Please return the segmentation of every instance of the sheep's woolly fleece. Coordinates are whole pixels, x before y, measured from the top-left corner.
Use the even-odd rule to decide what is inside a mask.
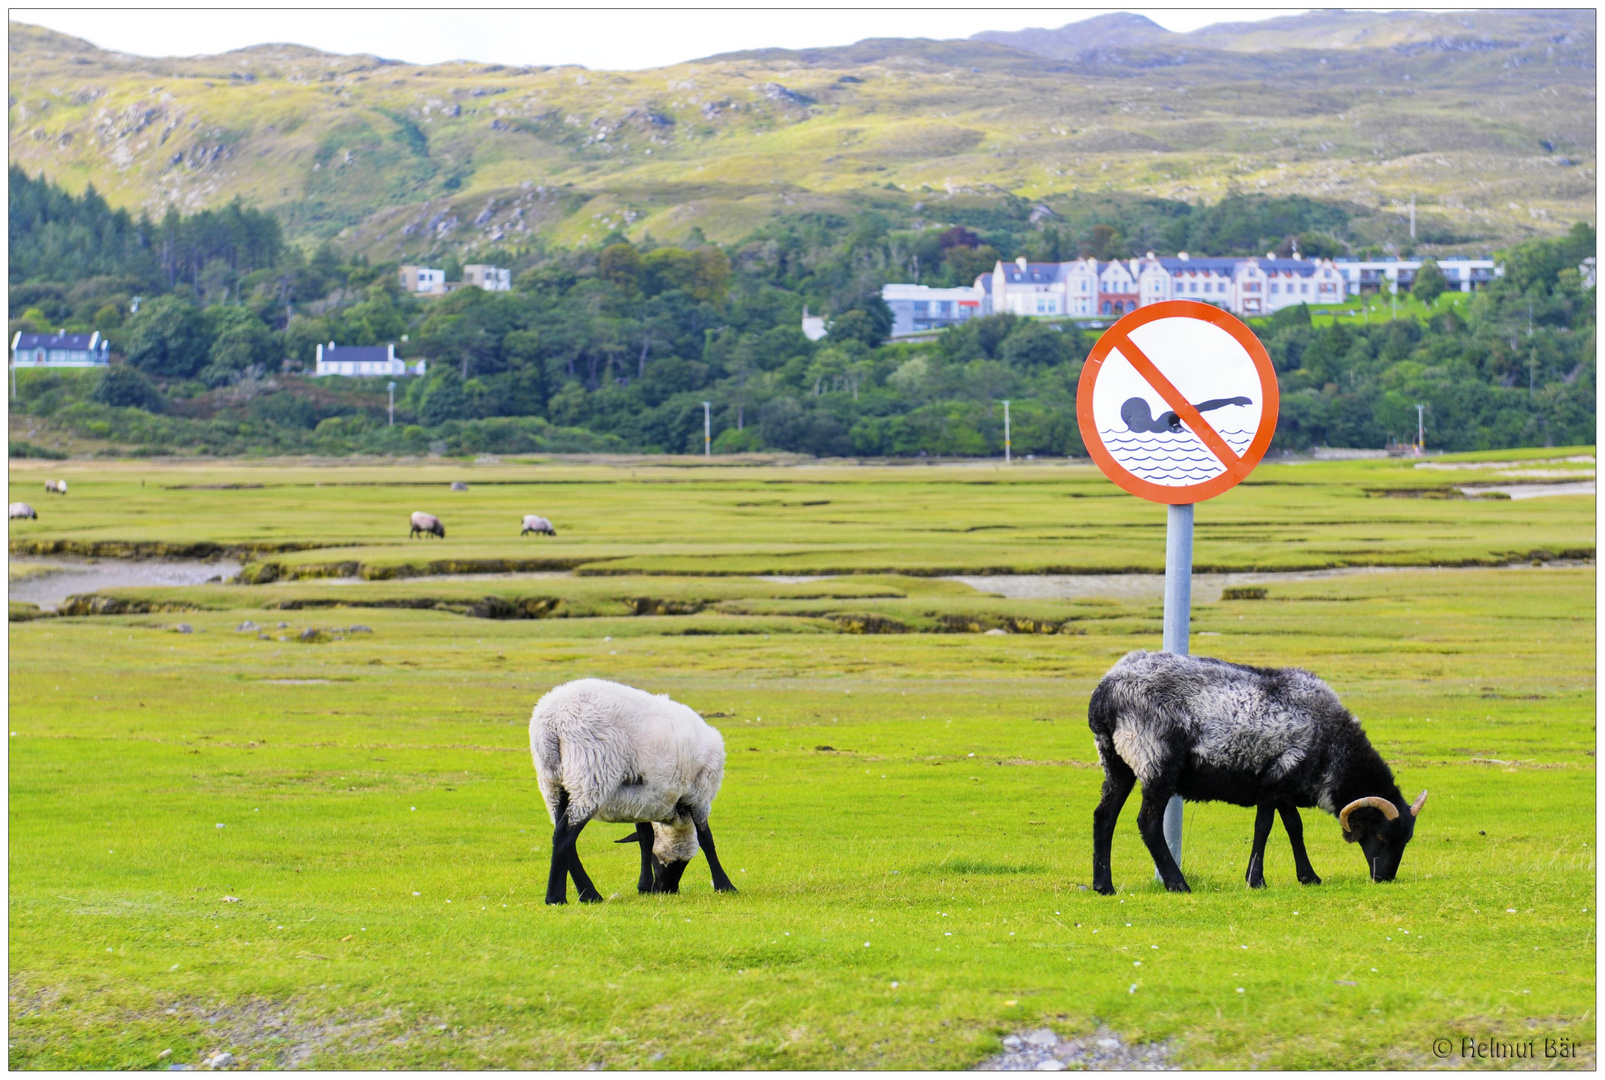
[[[1225,772],[1246,773],[1276,782],[1296,770],[1312,747],[1324,744],[1333,725],[1359,729],[1330,687],[1317,677],[1300,669],[1255,669],[1201,657],[1186,657],[1138,650],[1123,657],[1104,678],[1117,712],[1111,740],[1114,749],[1144,784],[1163,773],[1166,753],[1174,745],[1186,745],[1196,760]],[[1333,813],[1328,784],[1322,783],[1315,803]]]
[[[689,707],[659,695],[600,679],[581,679],[557,687],[539,699],[530,721],[531,749],[539,785],[555,826],[561,792],[568,792],[570,821],[652,822],[655,835],[654,854],[664,863],[689,860],[699,851],[694,828],[706,822],[722,780],[725,752],[722,736]]]

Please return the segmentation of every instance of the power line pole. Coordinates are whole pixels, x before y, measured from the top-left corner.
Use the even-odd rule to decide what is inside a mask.
[[[703,403],[705,415],[705,436],[704,443],[705,457],[711,457],[711,403],[705,400]]]
[[[1424,411],[1425,405],[1419,403],[1415,406],[1418,412],[1418,436],[1416,446],[1418,455],[1424,448]]]
[[[389,403],[388,407],[389,415],[389,426],[394,427],[394,391],[397,384],[393,381],[388,382]]]
[[[1005,462],[1010,463],[1012,459],[1011,454],[1011,432],[1010,409],[1010,401],[1006,399],[1002,401],[1004,409],[1005,437],[1004,441],[1005,449]]]

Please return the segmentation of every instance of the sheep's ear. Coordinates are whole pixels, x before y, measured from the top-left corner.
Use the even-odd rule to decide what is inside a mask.
[[[1351,831],[1343,830],[1342,833],[1342,837],[1344,841],[1351,844],[1356,842],[1356,837]]]

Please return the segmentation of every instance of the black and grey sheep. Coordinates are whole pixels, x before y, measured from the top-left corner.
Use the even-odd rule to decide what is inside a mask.
[[[410,519],[410,527],[409,538],[413,538],[423,534],[432,534],[443,539],[445,535],[445,529],[439,518],[431,514],[423,512],[412,512]]]
[[[1320,678],[1298,668],[1255,668],[1207,658],[1137,651],[1125,655],[1106,675],[1092,694],[1088,716],[1105,774],[1101,801],[1094,813],[1093,889],[1112,895],[1111,849],[1116,820],[1135,782],[1143,783],[1138,828],[1168,890],[1190,891],[1163,837],[1162,813],[1173,794],[1192,801],[1221,801],[1258,808],[1247,878],[1251,887],[1263,886],[1263,853],[1274,813],[1280,813],[1292,845],[1298,879],[1307,885],[1320,883],[1304,847],[1298,807],[1317,807],[1338,816],[1345,840],[1360,843],[1374,881],[1393,881],[1427,793],[1407,805],[1386,763],[1369,742],[1359,722]]]
[[[638,892],[677,893],[685,867],[700,848],[707,857],[716,891],[736,892],[718,859],[708,822],[711,804],[720,787],[725,757],[722,736],[691,709],[666,697],[605,680],[580,679],[555,687],[538,701],[530,721],[531,750],[539,784],[554,830],[546,903],[567,903],[567,877],[572,876],[582,903],[602,900],[580,862],[576,846],[578,835],[589,820],[637,824],[635,832],[617,842],[639,844],[641,857]]]

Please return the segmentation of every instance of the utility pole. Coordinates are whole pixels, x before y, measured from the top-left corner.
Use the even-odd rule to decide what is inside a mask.
[[[705,400],[703,403],[705,415],[705,436],[704,443],[705,457],[711,457],[711,403]]]
[[[394,391],[397,384],[393,381],[388,382],[389,402],[388,408],[389,412],[389,426],[394,427]]]
[[[1416,448],[1418,455],[1424,448],[1424,411],[1425,405],[1419,403],[1415,406],[1418,412],[1418,435],[1416,444]]]
[[[1011,454],[1011,433],[1010,410],[1010,401],[1005,398],[1002,402],[1004,408],[1005,440],[1004,438],[1005,454],[1005,462],[1010,463],[1012,459]]]

